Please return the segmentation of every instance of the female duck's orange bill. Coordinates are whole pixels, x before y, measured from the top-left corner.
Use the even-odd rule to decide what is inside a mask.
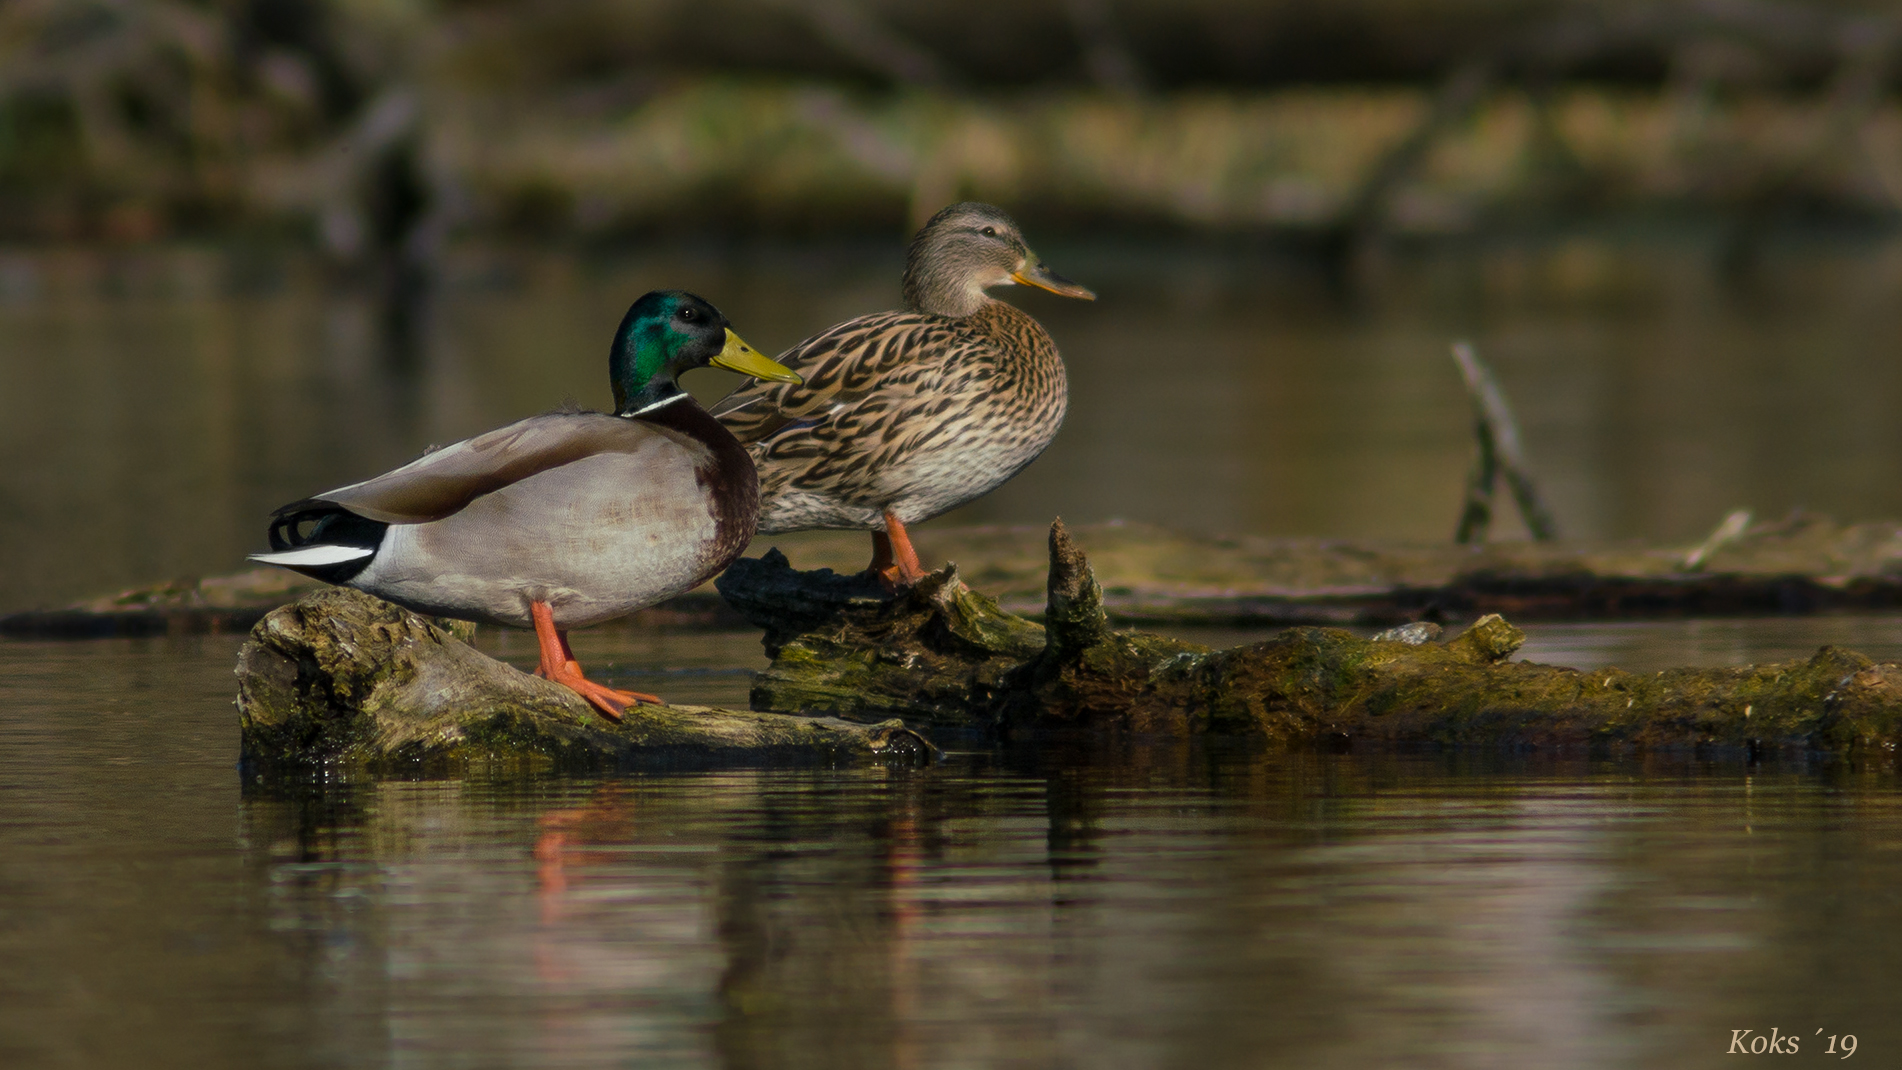
[[[1049,270],[1041,261],[1033,258],[1025,262],[1024,267],[1008,276],[1015,283],[1037,287],[1063,296],[1094,301],[1096,295],[1090,290]]]

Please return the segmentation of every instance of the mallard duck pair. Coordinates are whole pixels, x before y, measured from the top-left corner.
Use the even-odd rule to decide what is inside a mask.
[[[796,346],[775,363],[745,345],[713,305],[681,291],[650,292],[629,308],[609,354],[615,413],[559,412],[533,417],[435,451],[390,473],[282,507],[268,529],[272,551],[252,558],[371,593],[420,612],[535,629],[539,647],[538,674],[572,688],[612,721],[632,703],[661,699],[588,681],[568,646],[566,630],[621,616],[690,589],[726,568],[756,533],[830,527],[872,531],[875,571],[889,586],[904,586],[924,575],[905,528],[989,492],[1034,459],[1053,439],[1067,406],[1064,370],[1048,334],[1029,316],[986,295],[987,287],[1018,282],[1089,300],[1092,293],[1048,271],[1004,212],[969,202],[940,211],[912,242],[904,280],[906,310],[850,320]],[[718,421],[677,386],[679,374],[711,363],[756,378],[716,406]]]

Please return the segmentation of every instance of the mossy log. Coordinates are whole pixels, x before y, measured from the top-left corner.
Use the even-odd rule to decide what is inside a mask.
[[[736,563],[718,584],[733,606],[763,628],[771,666],[755,678],[754,707],[827,714],[860,722],[900,716],[915,724],[1015,734],[1070,730],[1253,736],[1288,745],[1431,743],[1459,745],[1792,748],[1838,752],[1891,752],[1902,735],[1902,668],[1829,647],[1803,663],[1635,674],[1615,669],[1583,670],[1509,661],[1525,634],[1497,615],[1486,616],[1447,643],[1431,641],[1436,627],[1418,625],[1366,639],[1340,629],[1302,626],[1255,645],[1223,650],[1109,627],[1101,586],[1060,522],[1050,530],[1045,626],[1014,616],[965,586],[951,565],[895,598],[854,577],[796,572],[778,552]]]
[[[843,759],[881,757],[917,760],[932,754],[932,745],[894,720],[876,725],[704,707],[644,705],[628,710],[621,724],[609,723],[569,689],[507,666],[473,649],[437,623],[360,592],[328,587],[271,613],[258,623],[240,653],[237,669],[243,754],[247,763],[393,766],[478,764],[513,768],[622,766],[656,760],[714,763],[769,758]]]

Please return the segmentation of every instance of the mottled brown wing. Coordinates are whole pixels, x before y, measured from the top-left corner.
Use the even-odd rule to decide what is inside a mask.
[[[795,346],[776,359],[803,375],[804,384],[749,382],[718,402],[711,411],[742,443],[753,444],[796,430],[829,422],[841,412],[867,405],[881,407],[886,403],[878,397],[891,389],[895,376],[902,376],[906,366],[942,347],[948,339],[962,333],[956,321],[934,315],[906,312],[888,312],[843,322]]]
[[[671,434],[648,423],[596,413],[563,413],[532,417],[430,453],[409,464],[381,476],[314,496],[383,523],[422,523],[455,514],[477,498],[547,470],[600,453],[633,452],[656,435]]]
[[[896,458],[923,452],[940,439],[958,435],[973,407],[987,397],[999,370],[997,345],[964,322],[926,314],[892,313],[850,321],[796,348],[794,354],[806,355],[812,369],[797,365],[807,378],[808,388],[771,388],[746,407],[722,405],[727,413],[744,414],[747,421],[743,438],[759,469],[763,493],[769,495],[786,486],[835,492],[847,498],[855,497],[868,477],[889,467]],[[771,394],[784,395],[775,412]]]
[[[887,472],[903,458],[921,454],[968,431],[964,418],[984,399],[997,369],[993,347],[967,342],[934,350],[929,360],[910,365],[887,377],[884,387],[822,421],[792,426],[749,448],[755,451],[763,487],[770,491],[786,486],[831,492],[852,499],[874,473]]]

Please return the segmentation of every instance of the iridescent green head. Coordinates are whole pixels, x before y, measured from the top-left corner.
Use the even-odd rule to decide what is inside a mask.
[[[796,373],[754,351],[733,332],[725,316],[704,299],[683,290],[651,291],[631,305],[616,333],[610,354],[610,374],[617,414],[626,416],[684,395],[677,383],[678,375],[695,368],[716,365],[759,378],[787,382],[801,382]]]

